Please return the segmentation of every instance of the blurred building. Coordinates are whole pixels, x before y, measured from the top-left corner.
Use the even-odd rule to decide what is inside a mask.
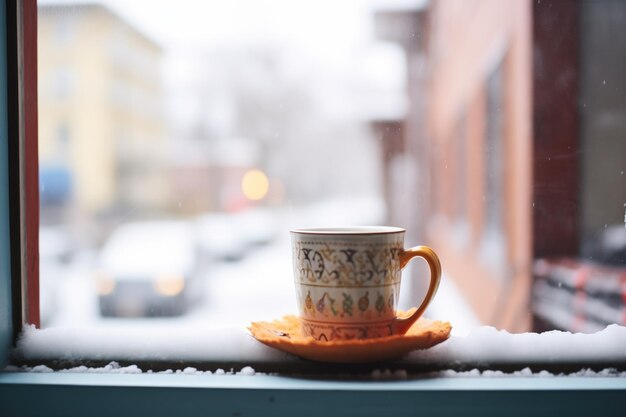
[[[594,330],[607,324],[626,321],[623,295],[626,261],[624,256],[607,270],[607,253],[619,252],[620,238],[613,238],[613,252],[600,249],[593,253],[594,241],[606,241],[604,229],[623,224],[626,181],[623,171],[626,167],[624,77],[617,74],[624,68],[626,46],[619,31],[626,19],[626,3],[608,1],[568,0],[546,2],[482,0],[468,1],[438,0],[412,8],[382,11],[376,15],[377,37],[399,43],[407,53],[410,107],[406,120],[382,127],[389,132],[387,146],[394,158],[412,160],[416,177],[412,188],[404,188],[405,195],[389,192],[399,188],[389,173],[386,177],[387,196],[392,206],[411,199],[412,212],[400,213],[393,223],[410,225],[414,240],[427,242],[440,254],[446,275],[454,280],[482,322],[513,331],[553,328],[573,330]],[[563,269],[549,267],[562,265],[563,258],[571,276],[562,280]],[[385,169],[391,173],[394,169],[389,157]],[[549,277],[556,269],[562,278]],[[626,253],[626,236],[621,242]]]
[[[169,154],[169,178],[171,186],[171,210],[189,215],[196,215],[208,212],[237,212],[255,205],[269,202],[271,195],[264,196],[257,202],[246,197],[242,184],[244,177],[248,172],[262,168],[261,153],[261,144],[255,140],[243,138],[226,138],[211,140],[204,137],[196,137],[178,141]],[[273,186],[268,191],[274,192]]]
[[[39,7],[38,41],[39,55],[39,146],[42,205],[50,205],[50,209],[42,210],[43,221],[55,221],[47,218],[79,213],[89,216],[110,214],[118,210],[158,210],[166,204],[167,191],[163,170],[165,151],[165,128],[161,108],[163,100],[159,66],[162,52],[159,46],[105,7],[93,4],[73,5],[43,5]]]

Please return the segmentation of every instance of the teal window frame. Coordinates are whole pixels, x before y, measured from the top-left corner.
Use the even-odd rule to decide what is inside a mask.
[[[8,145],[9,141],[8,116],[7,47],[6,1],[0,4],[0,126],[0,366],[6,364],[13,338],[12,306],[11,269],[11,264],[9,200],[9,174]]]
[[[61,416],[214,415],[243,416],[253,415],[300,416],[344,416],[349,414],[402,416],[407,415],[449,416],[464,415],[552,415],[556,412],[574,415],[624,415],[622,402],[626,395],[626,378],[578,377],[457,378],[427,377],[397,381],[351,380],[335,378],[316,379],[287,374],[281,375],[230,376],[167,374],[141,374],[137,375],[0,372],[0,416],[33,415]],[[10,120],[20,109],[10,108],[8,70],[13,63],[7,57],[7,35],[9,28],[7,24],[7,4],[13,0],[0,2],[0,370],[9,362],[14,340],[15,323],[20,323],[23,317],[15,317],[20,311],[12,308],[13,295],[22,275],[12,256],[11,235],[21,223],[13,218],[9,207],[12,199],[21,199],[20,191],[9,187],[9,142],[14,144],[20,139],[9,131]]]
[[[10,373],[0,375],[0,413],[7,416],[27,415],[66,416],[201,416],[214,415],[237,416],[264,415],[279,416],[330,416],[365,415],[400,416],[419,415],[430,416],[505,415],[509,416],[602,415],[624,416],[623,403],[626,379],[620,378],[547,377],[497,378],[440,378],[377,382],[371,381],[309,380],[283,376],[262,376],[170,375],[148,374],[135,375],[89,374],[46,374]]]

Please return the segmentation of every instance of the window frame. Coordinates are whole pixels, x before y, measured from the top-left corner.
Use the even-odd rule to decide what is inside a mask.
[[[141,374],[136,375],[0,372],[0,410],[9,415],[53,414],[66,415],[141,415],[151,412],[157,415],[205,415],[209,412],[236,416],[265,413],[277,415],[310,414],[323,412],[329,416],[350,413],[408,415],[417,414],[458,415],[459,411],[493,413],[505,408],[509,414],[551,414],[557,409],[578,414],[592,412],[618,416],[623,410],[618,406],[626,391],[626,378],[521,377],[517,378],[452,378],[436,377],[396,381],[342,380],[338,378],[316,379],[297,378],[292,371],[283,376],[261,375],[252,376],[182,375]],[[11,350],[23,324],[39,325],[38,274],[38,226],[39,216],[37,150],[36,0],[6,0],[0,7],[0,122],[0,155],[0,367],[9,363]]]
[[[8,192],[10,243],[13,331],[13,340],[17,338],[20,328],[25,324],[32,324],[38,327],[40,323],[39,304],[39,196],[37,136],[38,132],[37,91],[37,7],[36,0],[8,0],[5,5],[6,43],[7,128]]]

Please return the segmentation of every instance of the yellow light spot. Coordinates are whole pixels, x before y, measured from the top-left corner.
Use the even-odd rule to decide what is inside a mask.
[[[185,284],[184,277],[177,275],[164,275],[157,277],[153,284],[155,290],[161,295],[170,297],[175,296],[182,292],[184,288]]]
[[[267,195],[269,188],[269,181],[264,172],[254,169],[245,173],[243,177],[241,185],[242,191],[245,197],[253,201],[260,200]]]
[[[112,294],[116,287],[116,283],[114,279],[107,275],[103,273],[97,273],[97,288],[98,294],[102,296],[106,296]]]

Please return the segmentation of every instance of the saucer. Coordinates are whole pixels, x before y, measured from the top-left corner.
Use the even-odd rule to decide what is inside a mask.
[[[248,327],[253,337],[262,343],[269,346],[305,359],[321,362],[344,363],[361,363],[385,361],[399,358],[414,350],[430,348],[448,339],[452,327],[450,323],[421,318],[403,335],[396,335],[382,338],[327,341],[318,341],[309,336],[301,335],[299,317],[292,315],[288,315],[279,320],[275,320],[271,322],[254,322]],[[407,313],[398,312],[399,317]]]

